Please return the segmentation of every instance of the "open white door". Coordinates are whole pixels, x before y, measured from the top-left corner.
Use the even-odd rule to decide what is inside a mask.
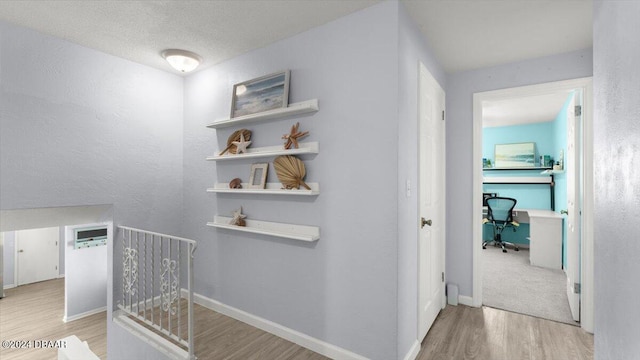
[[[439,312],[445,306],[444,285],[444,251],[445,219],[445,169],[444,152],[445,127],[443,119],[444,113],[445,95],[444,91],[422,63],[420,63],[418,100],[419,106],[419,213],[421,218],[419,224],[418,292],[419,296],[418,333],[420,342],[424,338]]]
[[[17,270],[17,285],[23,285],[35,282],[57,278],[59,274],[59,227],[27,230],[21,230],[16,232]]]
[[[581,123],[581,96],[580,91],[576,91],[570,104],[567,113],[567,150],[565,166],[567,185],[567,207],[566,211],[567,247],[566,262],[567,286],[567,294],[573,319],[580,322],[580,247],[579,243],[580,239],[580,210],[578,189],[580,189],[579,182],[580,167],[579,158],[579,145],[578,128]]]

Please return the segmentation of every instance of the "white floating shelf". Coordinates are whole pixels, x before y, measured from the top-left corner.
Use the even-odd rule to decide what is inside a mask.
[[[214,222],[208,222],[207,225],[210,226],[225,229],[272,236],[310,242],[318,240],[320,236],[320,228],[315,226],[297,225],[254,220],[246,219],[246,226],[239,226],[228,224],[232,219],[231,217],[221,216],[214,216]]]
[[[546,175],[559,174],[563,173],[566,171],[563,169],[561,170],[546,170],[541,172],[542,175]]]
[[[210,156],[205,159],[212,161],[232,160],[256,158],[267,157],[273,157],[281,155],[317,154],[319,151],[319,146],[318,142],[306,142],[304,143],[299,143],[299,149],[284,149],[283,145],[265,147],[255,148],[248,148],[246,153],[236,154],[232,154],[226,153],[222,155]]]
[[[217,121],[208,125],[209,128],[223,128],[235,125],[277,119],[281,119],[304,114],[316,112],[319,110],[317,98],[307,101],[290,104],[288,107],[275,109],[253,114],[246,115]]]
[[[242,189],[230,189],[228,183],[216,183],[215,187],[207,189],[207,192],[220,193],[245,194],[254,194],[277,195],[299,195],[314,196],[320,193],[318,183],[307,183],[311,189],[310,191],[303,187],[299,189],[283,189],[281,183],[267,183],[265,189],[248,188],[248,183],[242,183]]]
[[[497,184],[516,184],[520,183],[527,184],[551,184],[551,177],[483,177],[483,183],[488,184],[494,183]]]

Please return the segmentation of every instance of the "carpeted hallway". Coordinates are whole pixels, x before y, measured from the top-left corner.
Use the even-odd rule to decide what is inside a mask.
[[[483,305],[574,325],[580,325],[572,319],[566,292],[566,277],[563,271],[538,267],[529,265],[529,249],[522,249],[517,252],[509,248],[507,253],[503,253],[499,247],[487,246],[486,250],[482,250],[483,284],[482,296],[483,300]]]

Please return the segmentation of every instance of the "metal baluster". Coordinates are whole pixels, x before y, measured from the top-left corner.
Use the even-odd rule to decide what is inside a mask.
[[[130,287],[128,292],[129,294],[129,311],[132,311],[132,292]],[[129,269],[129,277],[131,280],[132,270],[132,258],[128,256],[128,260],[130,264]],[[131,232],[130,230],[129,237],[129,255],[131,252],[131,245],[132,237]],[[130,282],[129,285],[131,284]]]
[[[155,306],[155,271],[155,245],[154,247],[155,239],[155,235],[152,235],[151,242],[151,277],[151,298],[152,302],[151,311],[151,320],[152,324],[155,324],[154,318]]]
[[[173,296],[172,289],[173,291],[172,280],[171,263],[172,259],[171,255],[172,249],[172,238],[168,238],[168,261],[169,259],[168,266],[168,292],[169,294],[168,299],[169,301],[167,314],[168,316],[168,326],[169,334],[172,334],[172,304]]]
[[[126,302],[125,293],[126,295],[125,289],[126,285],[124,269],[125,265],[124,266],[125,258],[125,254],[126,230],[123,230],[122,235],[123,233],[122,246],[122,267],[123,265],[122,272],[122,304],[123,308],[126,308]]]
[[[177,259],[177,279],[178,285],[177,283],[178,295],[178,314],[177,312],[178,320],[178,327],[177,334],[179,339],[181,339],[181,284],[180,270],[181,264],[181,254],[182,242],[178,240],[177,248],[178,252]]]
[[[193,271],[193,253],[195,250],[195,244],[188,244],[189,249],[188,258],[188,287],[189,297],[188,320],[188,343],[189,359],[195,359],[194,352],[194,325],[193,320],[194,316],[193,311]]]
[[[143,310],[143,317],[146,321],[146,303],[147,299],[146,292],[146,280],[147,254],[146,250],[147,246],[147,235],[145,232],[143,235],[144,255],[143,254],[144,258],[143,273],[142,277],[143,281],[143,303],[144,301]],[[143,262],[139,261],[141,265]]]
[[[160,287],[160,293],[159,322],[160,330],[164,329],[163,328],[162,326],[163,320],[162,322],[163,312],[163,302],[165,301],[163,295],[163,290],[161,285]],[[160,236],[160,271],[161,283],[162,285],[162,279],[164,276],[162,272],[163,270],[163,236]]]

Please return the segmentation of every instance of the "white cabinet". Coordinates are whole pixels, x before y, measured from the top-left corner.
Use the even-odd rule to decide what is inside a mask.
[[[560,215],[554,216],[535,216],[530,211],[530,259],[531,265],[555,269],[562,269],[562,230],[563,219]]]

